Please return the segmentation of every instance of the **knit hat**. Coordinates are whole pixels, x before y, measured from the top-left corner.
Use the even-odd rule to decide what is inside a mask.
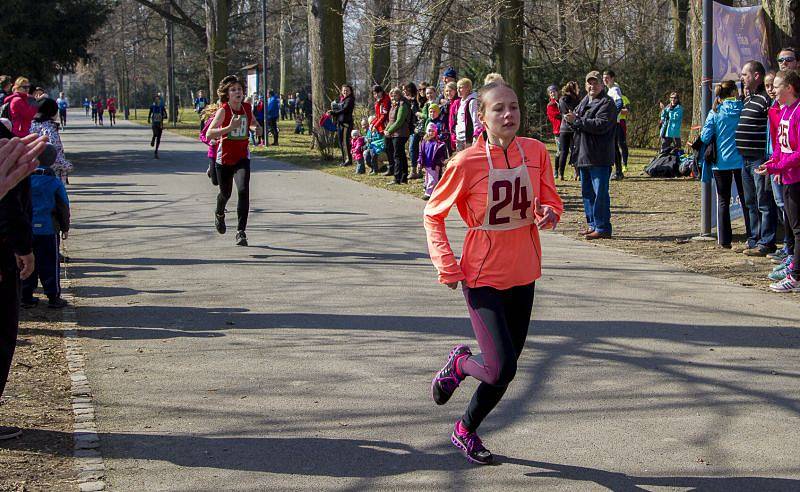
[[[447,77],[455,79],[457,78],[457,74],[456,70],[452,67],[447,67],[443,73],[443,77]]]
[[[439,105],[435,103],[431,103],[429,106],[428,111],[429,113],[434,110],[439,111],[441,111],[441,109]]]
[[[431,130],[434,134],[438,134],[438,128],[436,124],[434,123],[429,123],[426,128],[426,132],[431,132]]]
[[[556,91],[557,93],[558,89],[558,88],[554,83],[547,88],[547,92]]]
[[[359,130],[355,129],[354,128],[351,132],[351,137],[356,138],[361,136]]]

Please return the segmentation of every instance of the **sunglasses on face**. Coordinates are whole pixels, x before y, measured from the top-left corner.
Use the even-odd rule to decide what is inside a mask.
[[[25,89],[30,89],[31,86],[29,85],[23,85],[18,87]]]
[[[786,63],[793,62],[797,59],[794,57],[781,57],[777,59],[778,63]]]

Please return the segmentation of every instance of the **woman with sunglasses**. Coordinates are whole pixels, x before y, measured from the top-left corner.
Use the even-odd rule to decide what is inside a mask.
[[[18,77],[15,82],[12,89],[12,94],[4,99],[4,104],[9,104],[9,112],[12,125],[12,131],[15,136],[23,137],[29,134],[32,121],[38,110],[33,99],[29,94],[31,85],[28,79],[24,77]]]

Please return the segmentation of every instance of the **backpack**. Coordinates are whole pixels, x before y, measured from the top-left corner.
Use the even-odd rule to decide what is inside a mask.
[[[651,177],[673,178],[679,175],[679,171],[680,163],[679,158],[675,153],[669,152],[664,152],[656,156],[646,168],[645,173]]]

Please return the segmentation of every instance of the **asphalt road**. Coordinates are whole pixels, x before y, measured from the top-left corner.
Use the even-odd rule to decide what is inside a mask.
[[[109,484],[116,490],[726,490],[800,490],[800,339],[798,298],[772,295],[555,234],[544,234],[544,275],[538,283],[530,336],[514,383],[480,432],[502,465],[473,467],[449,444],[449,433],[477,384],[468,380],[445,407],[434,406],[428,395],[430,379],[456,342],[474,342],[462,295],[439,285],[426,252],[420,200],[264,158],[253,161],[249,248],[235,247],[232,232],[220,237],[213,228],[214,189],[205,175],[205,147],[197,141],[165,133],[159,160],[152,159],[149,128],[121,122],[116,128],[96,128],[76,114],[62,137],[76,168],[69,187],[74,223],[69,246],[81,337],[86,348]],[[450,221],[453,241],[464,233],[457,221]],[[229,204],[229,226],[234,223],[235,196]]]

